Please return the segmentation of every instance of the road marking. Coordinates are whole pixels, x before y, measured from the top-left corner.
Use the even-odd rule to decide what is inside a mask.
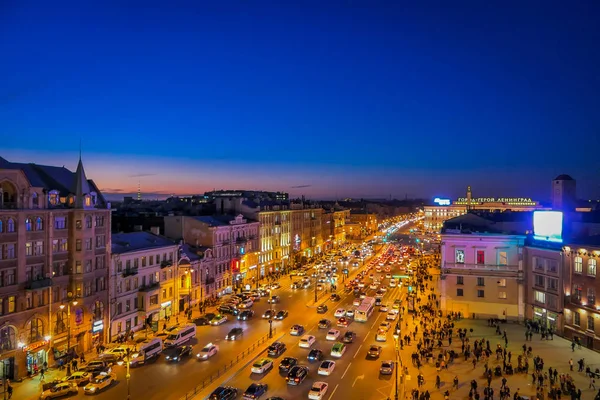
[[[347,367],[341,378],[342,379],[344,378],[349,369],[351,365],[351,362]]]
[[[333,397],[339,385],[338,383],[335,387],[328,400],[331,400]]]
[[[369,335],[365,335],[364,340],[363,338],[363,343],[367,340],[368,336]]]
[[[362,343],[356,352],[353,358],[355,358],[359,352],[362,346]]]
[[[363,374],[364,375],[360,375],[356,377],[352,385],[352,387],[354,387],[357,381],[360,380],[364,379],[365,375]]]

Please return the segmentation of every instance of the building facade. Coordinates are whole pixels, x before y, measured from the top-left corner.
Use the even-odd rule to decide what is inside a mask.
[[[378,225],[377,215],[359,210],[352,210],[350,213],[350,224],[346,224],[346,238],[352,240],[362,240],[377,231]]]
[[[525,317],[534,321],[558,334],[562,333],[564,324],[563,313],[563,286],[564,278],[562,245],[549,242],[536,241],[528,237],[524,253],[527,288]]]
[[[146,328],[157,330],[159,325],[159,321],[176,313],[179,309],[179,295],[174,284],[175,273],[178,269],[178,245],[167,238],[148,232],[125,233],[113,234],[109,289],[110,307],[110,316],[109,335],[111,342],[121,335],[126,335]]]
[[[321,223],[322,227],[322,239],[326,250],[332,250],[346,243],[346,230],[345,226],[346,222],[350,220],[350,210],[335,207],[335,208],[328,210],[324,210]]]
[[[597,297],[600,292],[600,285],[597,278],[598,272],[598,261],[600,257],[600,243],[572,243],[563,248],[564,254],[564,336],[569,339],[576,340],[583,346],[596,350],[600,350],[600,302]]]
[[[324,251],[324,242],[322,233],[323,225],[322,225],[324,210],[317,205],[303,202],[291,203],[291,248],[290,252],[292,255],[293,263],[297,265],[308,259],[320,254]]]
[[[210,249],[214,260],[215,275],[211,277],[212,283],[206,285],[207,296],[223,295],[241,287],[247,282],[253,282],[256,278],[255,272],[264,274],[264,270],[259,270],[257,264],[246,266],[256,260],[255,256],[248,256],[259,251],[259,222],[245,219],[241,214],[236,216],[225,215],[192,217],[184,216],[171,216],[165,217],[165,236],[177,240],[183,240],[185,244],[195,247],[205,247]],[[245,265],[246,274],[242,274],[242,265]]]
[[[105,329],[107,325],[108,285],[108,260],[111,240],[110,225],[110,204],[106,202],[93,181],[87,179],[81,158],[74,173],[65,168],[32,164],[11,163],[0,157],[0,356],[5,364],[4,373],[8,379],[22,378],[35,372],[46,362],[50,365],[74,352],[82,352],[105,340]]]

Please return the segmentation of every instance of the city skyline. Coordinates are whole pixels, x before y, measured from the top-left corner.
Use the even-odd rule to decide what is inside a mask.
[[[599,15],[598,4],[556,5],[541,10],[533,4],[505,4],[498,8],[459,2],[450,7],[405,6],[389,2],[274,6],[270,2],[186,5],[178,7],[142,7],[134,2],[98,9],[91,5],[30,7],[25,1],[3,9],[0,32],[0,50],[12,56],[0,66],[5,81],[0,106],[3,158],[13,161],[66,166],[74,171],[80,140],[87,172],[109,196],[137,193],[138,181],[147,197],[198,193],[223,187],[287,191],[294,197],[322,198],[459,197],[469,184],[481,196],[550,198],[550,180],[563,172],[576,178],[580,198],[600,198],[595,150],[600,143],[599,82],[600,59],[594,49],[600,35],[595,16]]]

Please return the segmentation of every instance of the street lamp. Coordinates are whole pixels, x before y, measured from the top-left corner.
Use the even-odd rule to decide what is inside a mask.
[[[273,316],[273,305],[274,301],[273,292],[274,291],[273,286],[271,286],[270,291],[270,305],[269,324],[269,338],[270,340],[273,336],[272,328]]]
[[[400,368],[399,361],[399,351],[398,347],[399,337],[399,329],[395,329],[393,336],[395,341],[395,353],[396,358],[395,375],[395,400],[399,400],[399,389],[398,372],[399,366]]]
[[[72,292],[67,292],[67,304],[61,304],[59,309],[63,310],[67,308],[67,357],[67,376],[71,376],[71,355],[70,357],[71,351],[71,305],[76,306],[78,303]]]
[[[127,348],[127,350],[125,354],[126,370],[126,376],[127,396],[127,400],[130,400],[130,357],[131,349]],[[124,361],[122,360],[121,360],[116,363],[121,366],[122,366]]]

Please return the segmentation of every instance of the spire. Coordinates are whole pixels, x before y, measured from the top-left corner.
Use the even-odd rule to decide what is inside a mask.
[[[71,191],[75,196],[75,208],[84,208],[85,204],[85,196],[90,194],[90,190],[87,178],[84,169],[81,157],[81,153],[80,156],[76,172],[75,173],[75,181],[73,187]]]

